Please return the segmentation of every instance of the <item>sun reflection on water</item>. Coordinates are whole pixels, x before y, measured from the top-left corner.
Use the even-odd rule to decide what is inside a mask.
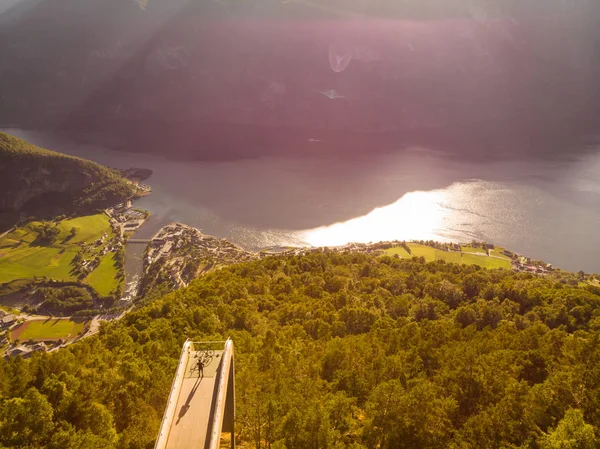
[[[373,237],[377,236],[376,240],[383,241],[400,239],[413,240],[441,239],[436,231],[442,227],[445,218],[450,211],[441,205],[446,201],[448,193],[442,190],[427,191],[417,191],[408,193],[391,205],[375,209],[366,215],[342,222],[305,231],[298,237],[312,246],[337,246],[346,244],[351,242],[366,243],[373,241]]]

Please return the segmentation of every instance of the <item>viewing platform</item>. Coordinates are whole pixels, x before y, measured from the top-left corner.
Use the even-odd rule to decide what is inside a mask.
[[[231,433],[231,448],[235,448],[234,428],[235,410],[234,355],[233,342],[229,339],[224,342],[193,342],[188,340],[184,345],[161,426],[155,449],[216,449],[220,447],[221,433]]]

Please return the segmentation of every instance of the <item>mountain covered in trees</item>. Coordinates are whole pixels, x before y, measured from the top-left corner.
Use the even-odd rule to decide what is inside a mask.
[[[172,156],[209,159],[288,151],[308,151],[320,139],[319,151],[341,147],[350,152],[366,147],[387,149],[410,144],[431,145],[455,152],[481,153],[481,147],[496,146],[487,156],[508,152],[550,152],[583,146],[579,139],[597,129],[600,99],[596,85],[600,70],[596,56],[600,41],[595,26],[600,4],[590,1],[454,1],[427,0],[338,1],[222,0],[20,0],[0,15],[0,125],[51,127],[114,146],[160,152],[169,147]]]
[[[136,190],[134,185],[122,177],[121,173],[87,160],[40,148],[27,142],[4,133],[0,133],[0,222],[2,227],[11,227],[20,215],[45,217],[66,213],[89,211],[114,204],[135,194]]]
[[[0,361],[0,446],[30,448],[151,448],[157,433],[184,340],[211,341],[232,337],[236,346],[237,437],[241,447],[266,448],[545,448],[596,448],[600,443],[600,287],[582,283],[576,274],[558,273],[551,277],[414,259],[323,251],[301,256],[279,256],[231,266],[195,280],[189,287],[147,302],[144,306],[101,328],[100,333],[59,351]]]

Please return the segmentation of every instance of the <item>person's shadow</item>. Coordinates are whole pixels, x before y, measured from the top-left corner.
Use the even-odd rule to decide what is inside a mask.
[[[190,407],[191,402],[203,378],[203,375],[202,377],[198,377],[198,378],[195,383],[187,398],[185,403],[181,408],[178,416],[178,420],[176,421],[176,425],[179,423],[182,418],[186,414]]]

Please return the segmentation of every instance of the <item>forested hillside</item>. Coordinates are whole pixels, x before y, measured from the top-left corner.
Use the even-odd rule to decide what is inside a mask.
[[[32,216],[50,216],[61,213],[68,213],[76,211],[87,211],[114,204],[133,195],[136,189],[132,184],[124,179],[119,172],[86,160],[43,149],[5,133],[0,133],[0,229],[3,221],[12,225],[10,218],[21,212]]]
[[[102,328],[100,334],[54,353],[0,362],[0,446],[67,448],[151,448],[158,429],[184,339],[213,340],[232,337],[236,346],[237,431],[242,447],[285,448],[595,448],[600,442],[600,289],[568,278],[543,278],[501,270],[489,271],[478,267],[350,253],[324,253],[278,257],[232,266],[198,279],[187,288],[158,299]]]

